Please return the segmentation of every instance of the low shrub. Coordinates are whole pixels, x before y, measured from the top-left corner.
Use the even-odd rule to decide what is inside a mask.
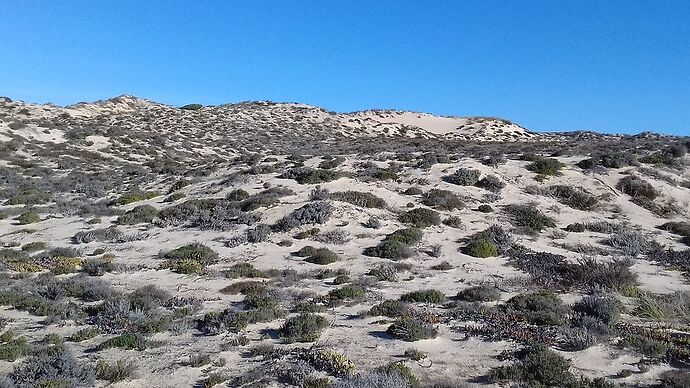
[[[453,192],[447,190],[431,189],[429,192],[425,193],[422,199],[422,204],[434,208],[434,209],[450,211],[456,209],[463,209],[464,204],[461,198]]]
[[[119,206],[141,201],[148,200],[156,197],[160,195],[160,193],[153,191],[140,191],[137,190],[124,194],[111,202],[111,205]]]
[[[464,186],[471,186],[475,185],[479,181],[480,175],[480,171],[464,168],[460,168],[452,174],[443,177],[442,179],[447,182],[452,184]]]
[[[538,174],[541,177],[555,176],[560,174],[560,171],[565,165],[556,159],[552,158],[545,158],[539,157],[526,167],[527,169]]]
[[[529,234],[535,234],[547,228],[556,227],[555,220],[539,211],[534,204],[525,205],[521,204],[511,204],[504,207],[503,211],[507,214],[512,225]]]
[[[246,191],[242,189],[234,189],[227,193],[225,198],[230,201],[242,201],[248,199],[251,195]]]
[[[349,300],[358,300],[364,298],[366,293],[363,287],[352,285],[345,285],[343,287],[329,291],[326,297],[327,302],[332,305],[338,304],[344,301]]]
[[[384,263],[375,268],[371,269],[367,274],[377,279],[375,280],[381,281],[398,282],[398,277],[396,268],[390,264]]]
[[[400,317],[408,315],[410,308],[408,304],[403,302],[399,300],[386,300],[372,307],[368,312],[369,315],[374,316],[383,316],[395,318],[396,317]]]
[[[473,257],[482,258],[493,257],[498,256],[498,250],[496,246],[492,241],[485,239],[479,239],[475,240],[471,240],[463,249],[464,253]]]
[[[398,230],[386,236],[380,244],[374,247],[369,247],[364,250],[364,255],[368,256],[386,258],[394,260],[399,260],[412,256],[412,251],[410,246],[414,245],[421,241],[424,232],[417,228],[407,228]]]
[[[478,206],[477,210],[480,212],[485,213],[491,213],[495,210],[489,205],[487,204],[483,204],[479,206]]]
[[[622,307],[621,303],[614,297],[610,296],[604,296],[594,295],[585,297],[573,306],[573,311],[596,318],[605,323],[610,325],[616,323],[620,316]]]
[[[555,326],[562,325],[565,321],[568,310],[562,303],[558,295],[552,291],[543,289],[532,292],[516,295],[507,301],[506,307],[533,324],[541,326]]]
[[[480,284],[482,285],[473,286],[458,292],[457,297],[459,300],[471,302],[487,302],[496,301],[500,299],[500,294],[495,286],[490,285],[486,284]]]
[[[563,204],[574,209],[582,210],[586,211],[595,209],[599,203],[599,198],[590,193],[586,190],[580,187],[564,185],[555,185],[547,187],[531,186],[526,189],[528,193],[553,197]]]
[[[410,302],[423,303],[438,304],[442,304],[445,300],[445,295],[441,292],[437,290],[433,289],[423,290],[415,291],[404,294],[400,297],[401,301]]]
[[[503,181],[500,180],[497,176],[493,175],[487,175],[476,183],[475,186],[482,188],[491,192],[496,193],[500,192],[506,185]]]
[[[49,387],[85,387],[94,386],[95,380],[95,376],[91,366],[77,360],[77,358],[63,346],[56,346],[41,349],[26,359],[20,364],[16,365],[6,378],[9,380],[9,386],[18,388]]]
[[[364,208],[374,208],[383,209],[387,207],[387,204],[385,200],[374,195],[374,194],[365,192],[349,191],[343,192],[335,192],[330,194],[330,198],[339,201],[350,203],[356,206]]]
[[[444,225],[446,225],[450,227],[460,229],[464,227],[464,226],[460,217],[456,216],[450,216],[448,217],[442,221]]]
[[[24,225],[36,223],[41,221],[41,217],[40,216],[37,212],[33,210],[29,210],[20,214],[20,215],[16,217],[16,219],[20,225]]]
[[[288,342],[313,342],[319,339],[322,330],[328,326],[328,321],[323,317],[319,315],[306,313],[293,317],[287,319],[280,329],[281,336]]]
[[[630,175],[623,178],[618,182],[616,187],[624,193],[633,198],[644,198],[652,201],[660,195],[653,185],[639,177]]]
[[[400,222],[404,223],[408,223],[418,228],[423,228],[436,225],[440,225],[441,221],[439,213],[435,211],[430,209],[420,208],[416,208],[402,214],[399,217]]]
[[[117,218],[117,223],[123,225],[132,225],[142,223],[151,223],[158,213],[157,209],[150,205],[139,205],[122,215]]]
[[[121,359],[112,364],[106,362],[102,360],[98,362],[95,369],[96,377],[100,380],[105,380],[113,383],[128,380],[135,376],[137,366],[135,362]]]
[[[690,372],[682,370],[667,370],[669,371],[662,372],[659,377],[660,385],[661,388],[681,388],[690,387]]]
[[[304,260],[310,263],[324,265],[330,264],[339,261],[339,256],[334,252],[326,248],[314,248],[309,246],[301,249],[295,254],[298,256],[306,257]]]
[[[336,171],[324,169],[316,169],[308,167],[297,167],[287,170],[277,178],[288,179],[293,179],[302,184],[316,184],[329,182],[340,178],[344,175]]]
[[[200,243],[194,243],[179,247],[160,256],[166,261],[164,267],[172,269],[175,272],[186,274],[199,273],[207,266],[216,262],[218,258],[218,254],[210,248]]]
[[[286,232],[303,225],[312,224],[322,224],[328,221],[333,211],[332,207],[329,202],[321,201],[311,202],[293,211],[293,212],[279,220],[276,223],[272,228],[276,231],[281,232]]]
[[[389,334],[395,338],[403,340],[403,341],[412,342],[420,340],[436,338],[438,332],[433,326],[418,319],[407,317],[402,317],[388,327],[387,332]]]
[[[127,333],[111,338],[103,342],[95,348],[99,351],[112,348],[118,348],[128,350],[145,350],[147,347],[147,342],[145,338],[141,334],[137,333]]]

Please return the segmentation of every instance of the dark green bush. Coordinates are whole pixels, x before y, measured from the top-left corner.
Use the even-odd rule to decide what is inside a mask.
[[[329,291],[327,295],[327,302],[332,305],[338,304],[344,301],[349,300],[357,300],[362,299],[365,295],[365,291],[362,287],[351,285],[345,285],[343,287]]]
[[[435,211],[430,209],[420,208],[416,208],[400,215],[399,220],[403,223],[408,223],[413,225],[418,228],[422,228],[441,224],[441,221],[439,213]]]
[[[422,204],[440,210],[445,210],[450,211],[456,209],[462,209],[464,206],[462,199],[454,193],[447,190],[433,189],[423,195]]]
[[[171,269],[175,272],[186,274],[199,273],[207,266],[216,262],[218,258],[218,254],[210,248],[200,243],[192,243],[175,249],[162,255],[161,258],[166,260],[164,266]]]
[[[556,159],[552,158],[543,158],[539,157],[526,167],[527,169],[538,174],[543,177],[550,176],[555,176],[560,174],[560,171],[565,165]]]
[[[181,107],[180,108],[180,109],[185,110],[190,110],[194,111],[199,110],[203,108],[203,105],[195,103],[191,104],[188,104]]]
[[[483,258],[492,257],[498,256],[498,250],[496,246],[492,241],[485,239],[479,239],[470,241],[463,249],[463,252],[468,255],[479,258]]]
[[[557,326],[564,323],[568,312],[567,307],[563,305],[557,294],[549,290],[538,290],[536,291],[517,295],[507,301],[506,306],[531,323],[540,326]]]
[[[545,215],[533,205],[511,204],[504,207],[504,211],[509,217],[511,224],[525,232],[531,234],[535,234],[542,231],[543,229],[556,226],[555,222],[552,218]]]
[[[609,296],[595,296],[587,296],[573,306],[574,311],[582,314],[594,317],[607,324],[614,324],[620,317],[622,305],[615,297]]]
[[[479,180],[480,176],[480,172],[477,170],[468,169],[464,168],[460,168],[450,175],[444,176],[442,179],[447,182],[452,184],[466,186],[472,186],[476,184]]]
[[[400,298],[401,301],[422,303],[439,304],[443,303],[445,300],[445,295],[441,292],[437,290],[433,289],[429,289],[425,290],[422,290],[410,292],[402,295]]]
[[[132,225],[142,223],[148,223],[152,222],[154,218],[159,214],[156,208],[150,205],[139,205],[128,211],[124,214],[118,217],[117,223],[123,225]]]
[[[426,339],[431,339],[437,337],[437,330],[432,326],[418,319],[407,317],[402,317],[388,327],[387,332],[389,334],[395,338],[410,342]]]
[[[246,191],[242,189],[235,189],[233,190],[232,190],[226,194],[226,199],[232,201],[242,201],[248,199],[251,195]]]
[[[322,329],[328,326],[328,322],[323,316],[307,313],[288,318],[281,328],[280,330],[281,336],[288,342],[313,342],[319,339]]]
[[[400,260],[409,257],[413,254],[410,246],[416,244],[421,240],[423,233],[419,228],[408,228],[406,229],[401,229],[385,237],[383,241],[378,245],[374,247],[369,247],[364,250],[364,255],[368,256],[386,258],[393,260]]]
[[[491,213],[495,210],[489,205],[487,204],[483,204],[479,206],[478,206],[477,210],[480,212],[485,213]]]
[[[41,219],[39,215],[36,211],[32,210],[30,210],[20,214],[16,219],[17,220],[19,224],[23,225],[36,223],[41,221]]]
[[[500,299],[500,294],[495,286],[490,285],[486,284],[480,284],[482,285],[473,286],[458,292],[457,297],[459,300],[471,302],[487,302],[496,301]]]
[[[386,300],[374,306],[369,310],[368,314],[374,316],[401,317],[407,315],[409,312],[409,305],[399,300]]]
[[[685,388],[690,387],[690,372],[683,370],[671,370],[663,372],[659,377],[660,383],[660,388]]]
[[[284,179],[293,179],[302,184],[316,184],[329,182],[340,178],[344,175],[336,171],[321,169],[315,169],[308,167],[297,167],[286,171],[278,177]]]
[[[374,195],[370,193],[365,192],[349,191],[343,192],[335,192],[330,194],[330,198],[339,201],[347,202],[360,207],[367,208],[377,208],[382,209],[386,208],[387,204],[385,200]]]

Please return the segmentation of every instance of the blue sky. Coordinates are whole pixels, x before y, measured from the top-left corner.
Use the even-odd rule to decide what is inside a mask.
[[[0,95],[32,102],[75,103],[131,94],[174,105],[189,103],[217,104],[254,99],[303,102],[342,112],[374,108],[391,108],[451,115],[485,115],[505,117],[536,131],[587,129],[631,133],[649,130],[690,135],[690,2],[669,0],[577,1],[344,1],[33,1],[0,1]]]

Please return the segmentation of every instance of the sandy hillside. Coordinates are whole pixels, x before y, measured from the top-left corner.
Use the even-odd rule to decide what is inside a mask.
[[[189,106],[181,109],[130,96],[60,107],[0,99],[0,364],[1,387],[67,386],[162,387],[378,387],[553,386],[557,387],[688,386],[690,354],[690,213],[690,139],[658,135],[612,136],[593,133],[537,134],[504,119],[475,117],[441,117],[423,113],[376,110],[344,114],[296,103],[249,102],[211,107]]]

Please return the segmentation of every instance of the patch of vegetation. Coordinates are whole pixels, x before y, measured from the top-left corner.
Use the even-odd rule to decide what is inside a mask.
[[[429,289],[425,290],[422,290],[410,292],[402,295],[400,298],[401,301],[410,302],[423,303],[438,304],[442,304],[445,300],[445,295],[440,291],[433,289]]]
[[[438,332],[433,326],[418,319],[409,317],[402,317],[388,327],[387,332],[389,334],[395,338],[403,340],[403,341],[412,342],[425,339],[431,339],[436,337]]]
[[[151,223],[158,214],[158,210],[154,207],[150,205],[139,205],[122,215],[117,218],[117,223],[123,225],[132,225],[142,223]]]
[[[503,211],[507,214],[512,225],[524,232],[528,234],[536,234],[542,231],[546,228],[555,227],[555,220],[539,211],[534,204],[525,205],[521,204],[511,204],[504,207]]]
[[[436,225],[440,225],[441,221],[439,213],[433,210],[424,208],[416,208],[402,214],[399,217],[400,222],[405,223],[411,224],[418,228],[423,228]]]
[[[386,236],[380,244],[374,247],[369,247],[364,250],[364,255],[368,256],[386,258],[394,260],[400,260],[411,256],[412,254],[411,246],[416,244],[422,240],[423,232],[417,228],[407,228],[398,230]]]
[[[500,299],[500,294],[495,286],[487,284],[481,284],[479,285],[470,287],[459,292],[458,291],[457,297],[459,300],[471,302],[487,302],[496,301]]]
[[[317,202],[311,202],[293,211],[293,212],[279,220],[276,223],[272,228],[276,231],[281,232],[286,232],[303,225],[314,224],[322,224],[328,221],[333,212],[331,204],[322,200]]]
[[[556,159],[552,158],[547,158],[539,157],[526,167],[527,169],[538,174],[538,180],[545,179],[551,176],[556,176],[561,174],[560,171],[565,165]]]
[[[119,206],[151,199],[156,197],[160,195],[160,193],[155,191],[134,191],[124,194],[111,202],[111,205]]]
[[[329,182],[340,178],[344,175],[337,171],[322,169],[316,169],[308,167],[296,167],[286,171],[278,177],[284,179],[293,179],[302,184],[317,184]]]
[[[623,178],[618,182],[616,187],[624,193],[632,197],[633,199],[642,198],[649,200],[653,200],[659,196],[659,194],[652,184],[639,177],[630,175]]]
[[[203,105],[195,103],[191,103],[193,104],[188,104],[181,107],[179,108],[183,110],[188,110],[195,111],[199,110],[203,108]]]
[[[319,315],[306,313],[293,317],[287,319],[280,330],[281,336],[288,342],[313,342],[319,339],[322,330],[328,326],[328,321],[323,317]]]
[[[524,319],[533,324],[541,326],[555,326],[562,325],[565,321],[568,311],[567,307],[563,305],[559,297],[553,291],[541,289],[536,291],[517,295],[507,301],[506,306]]]
[[[34,210],[30,210],[22,213],[18,216],[17,215],[16,219],[20,225],[24,225],[36,223],[41,221],[41,218],[39,214]]]
[[[163,267],[168,268],[178,273],[191,274],[200,273],[207,266],[216,262],[218,258],[218,254],[210,248],[200,243],[194,243],[179,247],[160,256],[166,261]]]
[[[334,252],[326,248],[315,248],[311,246],[305,246],[298,251],[294,253],[296,256],[305,257],[305,261],[315,264],[325,265],[333,263],[339,260],[338,255]]]
[[[447,190],[431,189],[429,192],[425,193],[422,199],[422,204],[440,210],[451,211],[455,209],[463,209],[464,204],[461,198],[453,192]]]
[[[387,207],[387,204],[385,200],[374,195],[374,194],[365,192],[349,191],[343,192],[335,192],[330,194],[330,198],[338,201],[347,202],[359,207],[366,208],[374,208],[383,209]]]
[[[465,168],[460,168],[450,175],[444,176],[442,179],[446,182],[457,185],[466,186],[473,186],[478,183],[480,177],[480,173],[478,170],[474,170]]]

